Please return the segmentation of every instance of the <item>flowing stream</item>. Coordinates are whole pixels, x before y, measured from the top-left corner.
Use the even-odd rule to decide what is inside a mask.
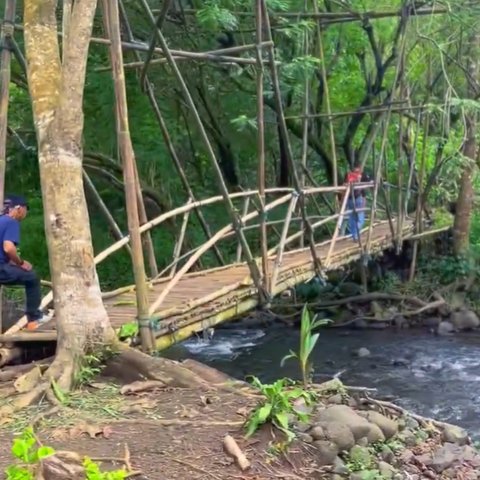
[[[473,333],[460,336],[439,337],[416,330],[397,332],[392,330],[374,331],[348,331],[323,330],[312,357],[315,369],[314,381],[325,381],[338,372],[345,370],[341,377],[345,384],[377,388],[380,396],[388,396],[401,406],[420,414],[466,427],[474,437],[480,438],[480,337]],[[284,367],[280,367],[281,360],[289,351],[298,349],[299,331],[285,327],[271,328],[267,330],[253,329],[217,329],[212,340],[208,341],[198,338],[192,338],[168,350],[167,357],[179,359],[189,357],[205,363],[238,378],[253,374],[266,383],[282,377],[299,378],[299,372],[295,360],[288,360]],[[369,357],[358,358],[353,353],[362,347],[367,348],[371,353]]]

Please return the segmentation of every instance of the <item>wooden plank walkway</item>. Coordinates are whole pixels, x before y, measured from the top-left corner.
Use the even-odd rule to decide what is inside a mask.
[[[168,295],[156,314],[160,319],[156,333],[157,347],[162,349],[179,342],[202,330],[232,319],[258,306],[258,296],[250,276],[248,267],[245,263],[241,263],[184,275]],[[310,249],[306,248],[285,253],[273,293],[277,295],[285,290],[310,279],[315,275]],[[135,291],[133,285],[130,290],[117,294],[106,294],[104,302],[114,329],[119,329],[122,325],[135,321],[136,316]],[[361,250],[358,244],[349,237],[337,238],[329,264],[324,270],[335,270],[361,257]],[[370,253],[375,254],[392,247],[391,229],[387,221],[375,225],[372,233]],[[35,332],[28,332],[28,339],[32,341],[55,340],[56,336],[54,320]],[[152,304],[168,283],[169,279],[160,279],[151,285],[149,299]],[[27,341],[25,331],[14,334],[0,336],[0,342]],[[330,240],[316,246],[318,258],[324,263],[331,244]],[[407,239],[413,234],[413,222],[406,220],[403,227],[403,238]],[[275,258],[271,258],[268,271],[272,274]],[[366,245],[367,235],[366,229],[362,235],[362,244]]]

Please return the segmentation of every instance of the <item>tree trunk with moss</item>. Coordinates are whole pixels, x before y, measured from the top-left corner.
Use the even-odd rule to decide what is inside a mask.
[[[101,292],[94,262],[94,255],[87,206],[83,188],[82,169],[83,97],[87,57],[97,0],[84,0],[74,3],[72,9],[63,13],[67,17],[68,32],[64,32],[63,56],[61,60],[57,33],[56,0],[25,0],[24,7],[25,44],[27,63],[29,88],[33,106],[33,113],[38,145],[40,173],[50,268],[53,285],[54,303],[58,334],[57,356],[48,373],[55,377],[62,389],[70,389],[75,372],[84,353],[114,340],[114,333],[101,298]]]
[[[462,152],[465,158],[465,165],[461,176],[459,193],[456,205],[453,232],[453,247],[455,255],[462,255],[467,253],[469,249],[469,239],[474,195],[473,182],[473,178],[478,158],[478,144],[477,137],[478,115],[477,111],[470,107],[467,112],[465,121],[466,125],[465,138]],[[477,96],[476,86],[478,83],[480,71],[480,33],[475,33],[468,44],[467,54],[468,56],[468,70],[466,75],[466,79],[468,98],[475,99]]]

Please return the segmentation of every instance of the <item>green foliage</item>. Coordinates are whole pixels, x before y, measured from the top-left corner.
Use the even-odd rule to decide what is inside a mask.
[[[90,354],[86,355],[82,358],[82,363],[76,376],[75,380],[78,385],[84,385],[90,383],[101,372],[102,358],[99,356]]]
[[[101,472],[99,465],[87,457],[86,456],[83,463],[84,469],[85,467],[86,480],[123,480],[128,478],[128,473],[125,469],[108,472]]]
[[[206,0],[203,7],[197,11],[197,18],[200,24],[205,27],[210,29],[219,30],[223,29],[232,30],[236,28],[238,24],[237,18],[228,9],[219,7],[219,1],[213,0]]]
[[[257,377],[252,377],[252,385],[257,388],[267,398],[252,413],[246,423],[246,436],[249,437],[253,435],[263,423],[271,422],[286,434],[288,439],[292,439],[294,435],[290,428],[291,416],[305,422],[309,416],[296,410],[292,401],[302,398],[308,406],[314,399],[313,395],[301,388],[293,386],[291,381],[287,379],[280,379],[272,384],[262,384]]]
[[[309,360],[310,356],[314,349],[319,337],[319,333],[313,333],[314,330],[320,327],[328,324],[331,320],[323,319],[316,319],[316,315],[312,318],[306,304],[302,311],[300,337],[299,353],[292,351],[281,360],[281,367],[287,359],[296,358],[300,365],[304,387],[306,388],[310,380],[310,374],[311,370]]]
[[[28,427],[23,431],[21,435],[14,439],[11,450],[12,455],[19,463],[10,465],[5,469],[6,480],[32,480],[36,479],[35,472],[40,462],[45,459],[55,454],[55,450],[49,446],[39,445],[32,427]],[[128,478],[128,472],[124,469],[106,472],[102,472],[98,464],[86,457],[83,463],[85,470],[85,480],[123,480]]]
[[[6,476],[6,480],[34,480],[34,466],[44,459],[56,453],[51,447],[43,446],[38,446],[33,430],[33,428],[29,427],[18,437],[14,439],[11,451],[12,455],[21,462],[21,465],[14,464],[7,467],[5,471]]]
[[[439,284],[450,284],[457,280],[465,279],[474,274],[475,278],[478,274],[479,258],[472,253],[470,257],[457,257],[451,256],[436,258],[423,258],[421,264],[422,273],[426,274],[430,278],[435,278]]]
[[[118,338],[123,339],[132,338],[137,336],[139,331],[138,324],[138,322],[128,322],[130,323],[123,324],[120,329],[118,333]]]

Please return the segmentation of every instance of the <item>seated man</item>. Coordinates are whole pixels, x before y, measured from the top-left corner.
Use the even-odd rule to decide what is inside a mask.
[[[28,321],[27,329],[32,330],[37,329],[38,325],[51,319],[51,317],[44,315],[39,309],[41,301],[41,296],[40,281],[29,262],[19,257],[17,251],[17,247],[20,241],[20,222],[27,216],[28,206],[26,200],[21,196],[12,195],[6,197],[4,203],[2,212],[0,216],[0,243],[2,247],[0,250],[0,285],[24,285],[26,294],[26,313]]]
[[[350,192],[346,207],[348,211],[350,211],[348,222],[348,233],[351,234],[354,241],[358,241],[362,229],[365,222],[365,213],[364,209],[366,208],[366,194],[364,189],[357,188],[353,192]],[[368,176],[364,174],[361,165],[355,165],[353,169],[347,173],[344,183],[354,185],[355,183],[368,182],[369,180]]]

